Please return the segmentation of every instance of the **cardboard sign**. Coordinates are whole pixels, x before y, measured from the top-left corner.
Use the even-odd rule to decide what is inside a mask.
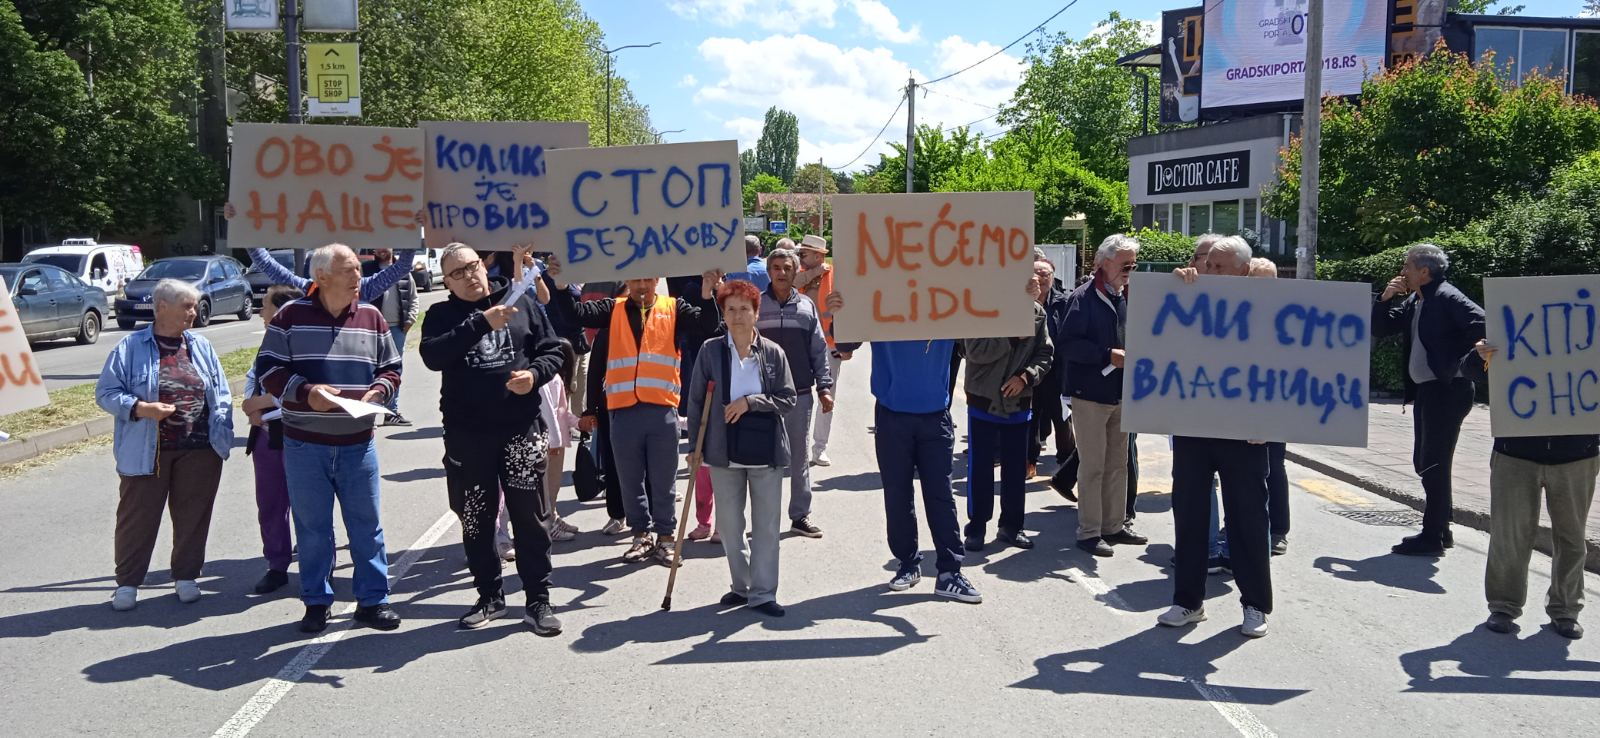
[[[533,241],[537,235],[550,233],[549,203],[556,194],[547,175],[547,154],[551,149],[588,146],[587,123],[517,122],[426,122],[422,124],[425,150],[426,246],[437,248],[459,241],[480,250],[503,250]]]
[[[951,339],[1032,335],[1034,316],[1032,299],[1026,293],[1027,282],[1032,278],[1034,203],[1033,192],[985,192],[848,195],[833,198],[834,269],[835,289],[847,299],[843,308],[835,314],[834,331],[838,341]]]
[[[577,282],[697,275],[714,268],[733,273],[745,269],[739,156],[735,140],[628,147],[558,149],[546,152],[547,171],[555,196],[549,204],[552,227],[540,246],[561,256],[565,278]]]
[[[229,223],[230,241],[235,247],[314,248],[337,241],[353,248],[411,248],[418,240],[417,214],[423,203],[422,138],[419,129],[275,124],[235,124],[229,197],[236,213]]]
[[[48,394],[34,363],[34,358],[22,327],[20,319],[4,280],[0,280],[0,416],[50,404]]]
[[[1595,345],[1600,326],[1597,310],[1600,294],[1600,275],[1485,278],[1486,332],[1488,340],[1499,349],[1488,365],[1492,433],[1496,437],[1514,437],[1600,433],[1600,346]]]
[[[1348,446],[1366,446],[1370,341],[1370,286],[1357,283],[1205,276],[1188,285],[1172,274],[1134,273],[1131,280],[1126,329],[1127,354],[1123,378],[1122,429],[1129,432]]]

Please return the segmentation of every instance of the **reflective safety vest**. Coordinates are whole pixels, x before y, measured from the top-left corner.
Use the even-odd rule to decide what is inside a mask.
[[[636,345],[626,311],[638,309],[625,299],[616,300],[610,323],[610,344],[605,376],[606,406],[611,411],[643,403],[677,408],[680,398],[680,360],[675,341],[676,333],[677,299],[659,296],[643,317],[642,346]]]

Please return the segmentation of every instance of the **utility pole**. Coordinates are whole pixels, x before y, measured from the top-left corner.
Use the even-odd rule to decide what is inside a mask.
[[[1315,279],[1317,253],[1320,180],[1321,100],[1323,69],[1323,40],[1324,0],[1310,0],[1307,17],[1307,30],[1304,104],[1302,119],[1301,179],[1296,277],[1300,279]]]
[[[830,172],[826,169],[823,158],[819,156],[819,173],[817,211],[817,221],[816,234],[820,236],[824,230],[824,205],[825,183],[824,177],[831,176]]]
[[[291,124],[303,123],[301,99],[302,71],[301,44],[299,35],[301,11],[298,0],[285,0],[283,19],[286,48],[286,59],[287,121]],[[296,274],[305,274],[306,250],[297,247],[294,251],[294,270]]]
[[[914,168],[914,152],[915,118],[914,109],[916,84],[913,76],[908,78],[908,85],[906,89],[908,113],[906,139],[906,168],[905,179],[906,193],[914,192],[913,178]]]

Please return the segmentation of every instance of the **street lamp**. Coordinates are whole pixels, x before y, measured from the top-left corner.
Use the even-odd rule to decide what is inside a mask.
[[[658,144],[662,143],[663,136],[667,134],[678,133],[683,133],[686,129],[672,129],[674,130],[660,131],[655,132],[655,137]]]
[[[660,44],[660,41],[647,44],[626,45],[608,49],[589,43],[588,47],[606,55],[606,115],[605,119],[606,129],[606,146],[611,146],[611,108],[612,96],[611,92],[612,68],[612,57],[616,52],[632,48],[649,48]]]

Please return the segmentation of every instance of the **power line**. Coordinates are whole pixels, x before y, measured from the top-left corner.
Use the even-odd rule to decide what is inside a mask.
[[[1056,12],[1009,44],[990,55],[964,68],[925,83],[920,83],[923,87],[943,81],[967,71],[988,61],[1010,49],[1033,34],[1041,30],[1057,17],[1076,4],[1080,0],[1072,0]]]
[[[924,89],[924,93],[929,92],[956,101],[992,110],[1000,110],[995,106],[977,102],[952,95],[936,90]]]
[[[855,163],[868,153],[878,142],[881,138],[889,125],[894,121],[900,110],[906,103],[906,98],[903,94],[899,103],[871,142],[854,158],[842,166],[830,167],[824,165],[825,168],[832,170],[842,170],[846,169]]]

